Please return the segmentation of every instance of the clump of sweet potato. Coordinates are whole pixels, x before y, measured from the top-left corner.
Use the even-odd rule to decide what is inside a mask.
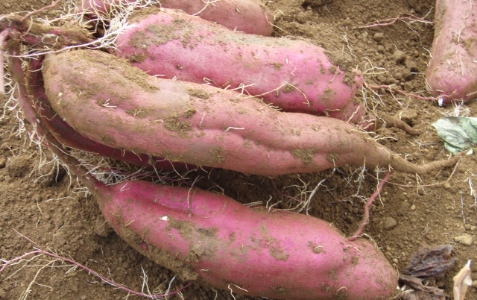
[[[99,181],[74,158],[65,152],[55,136],[49,131],[38,111],[34,109],[32,100],[27,95],[21,64],[18,58],[12,56],[10,66],[14,73],[13,77],[17,82],[20,101],[30,122],[37,124],[38,132],[44,137],[49,147],[90,190],[95,197],[106,219],[118,234],[133,247],[156,262],[178,273],[182,279],[228,290],[235,293],[282,299],[383,299],[391,297],[396,293],[397,273],[378,249],[369,241],[362,239],[350,242],[328,223],[312,217],[291,212],[270,210],[260,207],[246,207],[225,196],[197,189],[163,186],[149,182],[133,180],[111,185],[107,185]],[[102,55],[93,52],[78,51],[71,53],[87,55]],[[135,76],[133,72],[128,79],[133,80]]]

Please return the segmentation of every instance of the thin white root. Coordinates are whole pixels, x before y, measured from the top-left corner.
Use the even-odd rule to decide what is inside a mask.
[[[110,2],[110,8],[106,14],[95,9],[93,5],[90,6],[93,7],[93,13],[96,17],[95,23],[108,24],[107,29],[102,37],[95,41],[95,46],[99,48],[107,48],[114,49],[118,35],[128,27],[129,25],[127,20],[132,13],[138,9],[143,9],[149,7],[160,7],[161,5],[160,1],[156,0],[137,0],[132,2],[124,1],[120,1],[117,3]],[[89,26],[88,21],[82,25],[85,26]],[[85,20],[84,14],[80,19]]]
[[[199,11],[198,12],[193,14],[195,16],[197,16],[207,9],[210,6],[215,6],[215,3],[221,1],[219,0],[208,0],[204,1],[205,0],[201,1],[205,4],[203,8]]]
[[[472,180],[471,177],[468,177],[467,179],[469,186],[470,191],[470,195],[473,196],[474,200],[474,204],[470,206],[473,207],[477,207],[477,193]],[[472,176],[475,176],[473,173]]]

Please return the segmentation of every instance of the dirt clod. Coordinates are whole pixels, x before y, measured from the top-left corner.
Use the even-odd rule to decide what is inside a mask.
[[[397,50],[393,53],[392,57],[397,64],[403,64],[405,61],[407,56],[406,55],[403,51]]]
[[[17,156],[19,157],[14,157],[10,158],[8,164],[7,162],[7,167],[8,173],[10,177],[22,177],[26,175],[29,171],[30,169],[30,160],[28,157],[24,156]]]
[[[473,244],[473,236],[469,235],[471,234],[464,233],[464,234],[459,235],[455,237],[454,236],[454,241],[455,241],[460,244],[467,246],[469,246]]]
[[[394,218],[390,217],[385,217],[383,221],[383,228],[386,230],[390,230],[396,227],[397,226],[397,222]]]

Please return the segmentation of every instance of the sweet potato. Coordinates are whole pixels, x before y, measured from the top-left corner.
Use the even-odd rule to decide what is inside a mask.
[[[201,0],[162,0],[156,5],[166,8],[179,9],[188,14],[196,15],[205,20],[215,22],[233,30],[242,31],[246,33],[270,36],[273,30],[273,15],[257,0],[210,0],[205,1]],[[121,6],[128,5],[141,2],[137,0],[82,0],[82,10],[96,14],[100,13],[107,14],[115,7],[121,9]]]
[[[235,293],[281,299],[386,299],[396,293],[397,273],[382,254],[371,242],[361,239],[350,243],[331,225],[319,219],[291,212],[277,211],[269,212],[263,208],[254,209],[246,207],[230,198],[202,190],[163,186],[141,181],[130,181],[109,187],[99,186],[94,193],[108,222],[122,238],[137,250],[159,264],[173,270],[187,281],[199,281],[221,289],[230,289]]]
[[[362,77],[351,72],[344,72],[331,61],[327,52],[322,48],[305,41],[271,37],[263,37],[235,32],[221,26],[191,16],[175,10],[155,9],[131,17],[129,26],[117,36],[117,55],[130,60],[132,64],[150,74],[166,78],[176,78],[180,80],[201,83],[206,82],[222,88],[234,89],[255,96],[259,96],[266,102],[290,112],[299,112],[331,116],[355,123],[362,121],[364,110],[353,96],[363,83]]]
[[[255,98],[205,85],[157,78],[150,76],[121,59],[108,54],[96,51],[79,50],[55,55],[49,55],[43,64],[43,71],[47,96],[56,112],[79,133],[97,142],[113,147],[191,164],[222,168],[248,173],[263,175],[276,175],[294,173],[314,172],[348,164],[358,166],[377,167],[391,167],[399,171],[425,173],[437,168],[454,165],[458,157],[445,161],[438,161],[419,166],[409,162],[377,143],[348,123],[335,119],[298,113],[288,113],[277,111]]]
[[[431,57],[429,65],[426,72],[427,81],[434,94],[441,96],[444,102],[457,101],[468,101],[477,98],[477,65],[475,61],[477,54],[477,42],[476,38],[477,26],[477,6],[474,1],[458,0],[437,0],[436,4],[434,41],[431,50]]]

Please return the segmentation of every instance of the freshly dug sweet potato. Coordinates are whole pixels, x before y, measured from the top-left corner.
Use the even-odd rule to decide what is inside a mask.
[[[299,112],[330,116],[355,123],[361,122],[365,111],[354,97],[358,89],[362,86],[363,80],[360,75],[342,70],[330,60],[329,54],[322,48],[305,41],[282,38],[256,36],[232,31],[224,27],[186,14],[176,10],[164,9],[152,9],[134,16],[130,20],[130,24],[117,38],[117,55],[130,60],[132,64],[150,74],[166,78],[176,78],[180,80],[201,83],[205,82],[222,88],[231,89],[262,98],[266,102],[290,112]]]
[[[431,50],[431,57],[429,65],[426,72],[427,81],[433,93],[441,97],[445,102],[456,101],[468,101],[477,98],[477,65],[475,61],[477,56],[477,6],[474,1],[458,0],[437,0],[436,4],[434,41]]]
[[[159,264],[172,270],[186,281],[196,281],[236,293],[280,299],[387,299],[396,293],[397,273],[378,249],[369,241],[362,239],[350,242],[328,223],[312,217],[291,212],[279,211],[268,212],[265,208],[248,208],[228,197],[201,190],[164,186],[141,181],[131,181],[108,187],[98,186],[94,192],[107,221],[124,240],[138,251]]]
[[[454,165],[458,157],[443,162],[437,161],[421,166],[410,163],[374,141],[350,124],[336,119],[297,113],[285,113],[274,109],[255,98],[206,85],[157,78],[150,76],[121,59],[99,51],[78,50],[47,57],[43,64],[43,71],[46,93],[55,111],[79,133],[97,142],[113,147],[191,164],[222,168],[248,173],[263,175],[276,175],[294,173],[314,172],[343,165],[392,167],[398,171],[424,173],[446,166]]]
[[[246,33],[270,36],[273,30],[273,15],[257,0],[168,0],[160,0],[160,6],[166,8],[179,9],[190,15],[196,15],[203,19],[211,22],[215,22],[233,30],[241,31]],[[90,12],[94,14],[102,13],[107,14],[115,7],[119,8],[122,6],[141,2],[137,0],[82,0],[82,9]]]

